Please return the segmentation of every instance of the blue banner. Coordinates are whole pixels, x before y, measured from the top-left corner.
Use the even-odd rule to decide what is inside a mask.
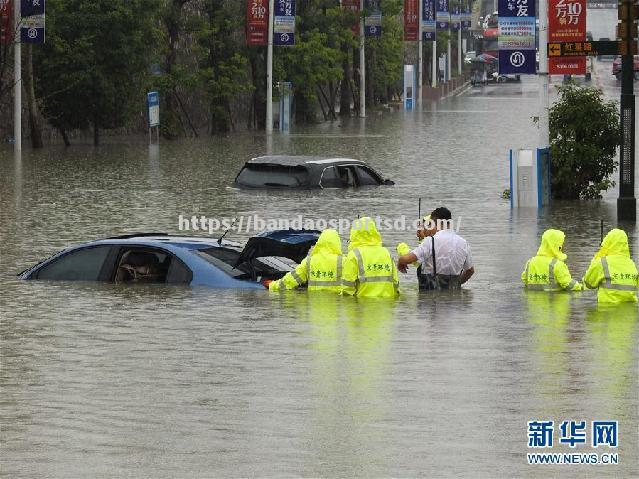
[[[22,43],[43,44],[45,41],[45,0],[21,0],[21,14],[22,18],[20,26],[20,38]]]
[[[535,0],[499,0],[498,21],[499,34],[498,38],[499,58],[499,74],[536,74],[536,50],[535,41],[536,33]]]
[[[422,41],[436,41],[436,36],[437,24],[435,14],[435,0],[422,0]]]
[[[295,44],[295,0],[275,0],[273,34],[273,44],[283,46],[291,46]]]
[[[382,27],[382,16],[380,4],[381,0],[365,0],[365,8],[367,12],[367,16],[365,18],[365,37],[381,37]]]
[[[463,9],[462,18],[461,25],[462,23],[462,29],[464,30],[468,30],[471,28],[472,24],[472,13],[470,5],[466,5]]]
[[[436,14],[437,30],[448,30],[449,28],[450,17],[449,8],[449,0],[437,0],[436,10]]]
[[[453,31],[458,31],[461,27],[461,12],[460,8],[457,6],[452,9],[452,11],[450,17],[450,30]]]

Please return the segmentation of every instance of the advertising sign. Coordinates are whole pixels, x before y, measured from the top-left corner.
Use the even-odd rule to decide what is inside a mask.
[[[380,4],[380,0],[366,0],[365,4],[368,14],[365,18],[365,37],[381,37],[382,27],[382,16]]]
[[[548,19],[549,43],[560,42],[580,42],[586,40],[586,0],[549,0],[548,7]],[[584,75],[586,72],[586,57],[576,58],[549,58],[549,74],[554,74],[558,75],[571,74]]]
[[[341,0],[341,5],[343,9],[351,10],[357,17],[359,20],[360,2],[360,0]],[[352,26],[351,29],[356,37],[360,35],[360,25],[358,19]]]
[[[404,0],[404,41],[417,41],[419,33],[419,19],[418,0]]]
[[[436,41],[436,30],[435,7],[435,0],[422,0],[422,41]]]
[[[0,44],[10,43],[13,39],[14,24],[13,23],[13,7],[12,0],[0,0]]]
[[[45,42],[45,0],[21,0],[21,13],[22,19],[20,27],[20,41],[24,43],[41,44]]]
[[[535,9],[535,0],[499,0],[498,32],[499,74],[536,74],[536,60],[535,31],[536,24]]]
[[[269,15],[268,8],[268,0],[248,0],[247,4],[246,21],[246,43],[250,46],[260,46],[267,45],[268,39],[268,19]]]
[[[295,0],[275,0],[274,13],[273,40],[273,45],[287,46],[291,46],[295,44]]]
[[[436,14],[437,30],[448,30],[449,28],[450,17],[449,10],[449,4],[448,0],[437,0],[436,10]]]
[[[147,100],[148,116],[147,116],[149,128],[155,127],[160,125],[159,106],[159,97],[158,92],[149,92],[147,95]]]

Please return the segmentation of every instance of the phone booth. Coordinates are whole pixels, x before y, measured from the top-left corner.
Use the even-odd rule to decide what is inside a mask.
[[[414,96],[417,88],[416,81],[416,70],[414,65],[404,65],[404,104],[406,110],[412,110],[416,101]]]

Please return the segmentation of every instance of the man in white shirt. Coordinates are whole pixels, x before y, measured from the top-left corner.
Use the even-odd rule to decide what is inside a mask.
[[[397,267],[399,271],[406,274],[408,265],[416,261],[421,262],[421,273],[419,277],[420,289],[430,290],[447,289],[459,289],[474,273],[474,267],[469,245],[465,239],[455,233],[453,228],[451,212],[446,208],[441,207],[434,210],[431,214],[431,225],[435,226],[437,230],[433,237],[428,237],[416,248],[410,253],[400,256]]]

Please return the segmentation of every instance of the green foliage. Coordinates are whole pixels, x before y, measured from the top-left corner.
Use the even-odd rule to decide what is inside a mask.
[[[92,125],[96,131],[100,128],[113,128],[125,126],[133,113],[143,104],[143,88],[150,62],[150,45],[156,40],[152,13],[157,4],[152,0],[95,0],[88,2],[81,0],[61,0],[49,3],[47,13],[47,43],[35,51],[36,89],[43,104],[44,115],[55,126],[62,129],[85,129]]]
[[[559,99],[549,110],[550,141],[553,172],[553,197],[560,199],[592,199],[601,197],[601,192],[615,185],[610,178],[617,165],[615,160],[616,148],[620,145],[621,131],[618,104],[613,101],[606,101],[601,91],[593,88],[584,88],[572,83],[559,88]]]

